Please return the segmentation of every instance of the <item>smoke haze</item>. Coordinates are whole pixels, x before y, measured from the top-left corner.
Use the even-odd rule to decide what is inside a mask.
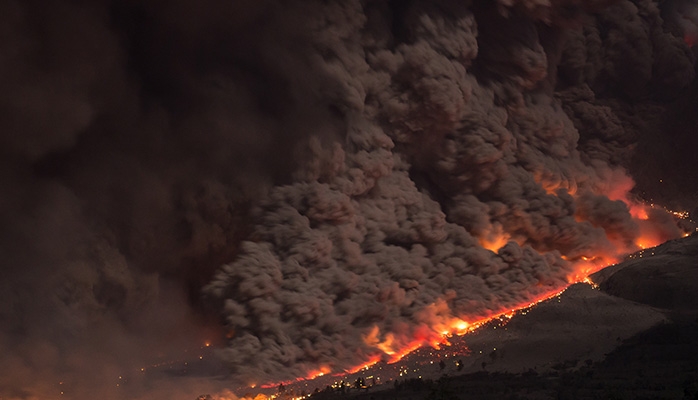
[[[246,384],[293,379],[325,366],[337,372],[439,335],[438,327],[456,318],[477,319],[524,303],[561,288],[578,275],[581,258],[611,258],[636,249],[645,233],[663,241],[681,234],[669,214],[653,208],[646,220],[633,214],[639,197],[678,209],[698,207],[694,133],[696,4],[689,1],[404,1],[206,1],[196,6],[184,1],[43,2],[10,0],[0,3],[0,182],[4,190],[0,200],[0,353],[0,397],[12,399],[58,398],[63,390],[69,398],[117,399],[194,390],[194,382],[165,384],[134,378],[128,388],[117,386],[118,377],[204,341],[220,339],[219,356],[234,383]]]

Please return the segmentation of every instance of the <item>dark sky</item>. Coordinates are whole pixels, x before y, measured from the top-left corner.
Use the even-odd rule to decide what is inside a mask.
[[[435,335],[431,328],[455,317],[472,319],[515,306],[565,286],[583,257],[608,260],[635,249],[645,233],[663,241],[681,234],[672,217],[657,206],[644,221],[629,210],[644,202],[698,213],[696,53],[698,6],[694,1],[552,1],[550,7],[533,0],[465,1],[219,1],[61,1],[7,0],[0,3],[0,355],[0,397],[11,399],[51,398],[68,386],[71,398],[137,398],[161,389],[142,381],[126,391],[113,386],[114,376],[207,340],[218,340],[222,359],[237,381],[289,379],[325,365],[341,371],[379,353],[377,344],[393,338],[396,349],[417,337]]]

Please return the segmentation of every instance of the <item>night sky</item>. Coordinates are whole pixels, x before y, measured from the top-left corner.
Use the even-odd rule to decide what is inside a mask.
[[[116,385],[118,376],[209,343],[235,384],[273,382],[305,376],[321,367],[338,372],[434,338],[454,320],[472,321],[532,302],[639,248],[684,235],[683,225],[671,211],[698,214],[698,81],[696,75],[698,3],[694,1],[606,0],[494,0],[204,1],[4,0],[0,6],[0,399],[114,399],[163,398],[200,389],[173,379],[157,385],[144,378],[125,389]]]

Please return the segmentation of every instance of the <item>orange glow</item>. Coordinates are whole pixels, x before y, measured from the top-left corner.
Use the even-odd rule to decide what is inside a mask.
[[[648,210],[648,206],[643,204],[634,203],[626,202],[629,208],[630,213],[633,218],[641,220],[648,220],[649,218]]]
[[[481,232],[477,234],[478,240],[482,247],[496,253],[512,239],[510,234],[505,231],[503,226],[499,223],[495,222],[487,228],[485,232]]]
[[[419,340],[415,340],[406,347],[401,349],[388,360],[388,364],[392,364],[397,362],[407,355],[411,353],[426,344]]]
[[[654,247],[662,243],[663,242],[659,239],[655,237],[649,236],[642,236],[636,240],[635,243],[640,249],[645,249],[649,248]]]
[[[374,326],[368,334],[363,337],[363,341],[368,345],[376,348],[380,350],[384,353],[389,355],[393,355],[396,351],[392,348],[394,340],[394,336],[390,332],[386,335],[384,340],[380,340],[380,329],[378,326]]]
[[[323,376],[331,372],[330,368],[326,366],[322,366],[320,369],[312,371],[304,378],[300,380],[310,380],[318,377]]]
[[[541,172],[534,172],[534,180],[545,190],[547,194],[552,195],[556,195],[559,190],[563,190],[573,196],[577,193],[578,189],[577,181],[573,180],[564,180],[559,177],[543,177]]]
[[[428,345],[438,349],[440,345],[447,344],[450,337],[464,335],[477,329],[489,322],[498,319],[511,319],[518,310],[527,309],[543,301],[559,295],[564,289],[546,293],[531,301],[511,309],[495,312],[487,316],[470,320],[452,316],[448,309],[445,301],[438,301],[426,307],[425,311],[433,313],[430,317],[431,325],[422,325],[414,329],[412,333],[402,338],[392,332],[384,335],[385,339],[381,340],[381,334],[378,326],[374,326],[364,338],[366,344],[382,352],[382,358],[389,363],[394,363],[421,347]],[[349,371],[353,373],[360,370],[366,366],[362,365]],[[374,358],[367,365],[373,365],[378,360]]]
[[[579,260],[573,261],[574,271],[567,278],[569,283],[572,284],[582,282],[590,283],[588,276],[600,270],[609,265],[615,264],[620,261],[620,257],[616,256],[606,256],[588,257],[582,256]]]
[[[491,251],[496,253],[500,249],[510,240],[510,236],[507,234],[503,234],[499,235],[491,235],[485,238],[481,238],[479,241],[481,246]]]
[[[390,333],[386,334],[386,338],[383,342],[379,343],[375,346],[385,353],[389,355],[394,355],[396,351],[393,349],[394,341],[394,337],[395,336]]]
[[[673,211],[651,203],[648,204],[632,199],[630,192],[634,185],[633,181],[630,177],[622,176],[615,180],[615,184],[607,188],[607,193],[602,193],[612,200],[620,200],[626,205],[632,218],[637,224],[639,228],[638,236],[634,241],[634,248],[627,248],[627,246],[620,243],[614,243],[617,247],[616,252],[618,255],[631,253],[640,249],[645,249],[654,247],[668,240],[680,237],[682,233],[676,224],[670,227],[671,223],[666,222],[671,219],[666,217],[685,219],[688,217],[688,213],[684,211]],[[608,233],[609,239],[613,232]],[[611,263],[618,262],[611,259]]]
[[[369,368],[382,360],[390,364],[397,362],[409,354],[422,347],[428,345],[438,349],[440,345],[448,343],[448,337],[461,336],[474,331],[491,321],[511,319],[517,312],[527,310],[540,303],[560,295],[566,287],[541,294],[533,300],[510,309],[501,310],[482,317],[469,320],[452,316],[445,302],[441,300],[426,307],[427,311],[435,313],[432,317],[435,322],[431,325],[421,325],[403,336],[390,332],[382,335],[378,326],[373,326],[363,339],[366,344],[379,352],[371,355],[368,361],[355,367],[347,369],[336,375],[353,374]],[[574,263],[576,272],[569,279],[569,283],[585,282],[595,287],[597,286],[588,278],[589,274],[597,271],[609,264],[609,258],[601,257],[582,257]],[[264,384],[259,387],[267,389],[311,379],[328,374],[332,372],[330,367],[326,366],[310,372],[306,376],[287,381]],[[263,398],[268,400],[274,396]]]

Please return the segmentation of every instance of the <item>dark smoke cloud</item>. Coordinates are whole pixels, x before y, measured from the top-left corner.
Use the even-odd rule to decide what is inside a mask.
[[[3,280],[0,284],[0,351],[4,355],[0,371],[0,395],[4,398],[54,398],[61,390],[72,398],[132,398],[143,388],[116,389],[117,376],[135,371],[165,357],[180,358],[183,350],[212,339],[208,321],[197,309],[200,286],[210,279],[213,270],[234,256],[239,240],[247,234],[248,209],[270,185],[287,180],[296,162],[296,144],[311,132],[320,138],[331,137],[336,129],[333,114],[318,92],[322,84],[304,72],[311,53],[290,22],[282,19],[277,6],[246,2],[225,6],[215,3],[194,13],[185,2],[123,2],[105,3],[62,1],[48,5],[40,2],[8,1],[1,4],[0,77],[1,170],[0,247]]]
[[[352,367],[377,352],[373,345],[391,333],[417,336],[452,316],[477,317],[518,304],[565,285],[575,259],[630,246],[640,230],[613,190],[630,185],[626,167],[637,169],[646,192],[657,193],[645,164],[666,172],[667,143],[684,143],[695,122],[678,113],[695,102],[688,91],[695,83],[695,56],[686,37],[695,31],[695,7],[689,2],[607,1],[409,1],[287,2],[257,1],[206,1],[194,7],[187,1],[52,2],[8,0],[0,4],[0,183],[5,190],[0,198],[0,353],[0,397],[28,399],[56,397],[62,389],[71,398],[132,398],[165,391],[164,384],[133,377],[130,387],[116,387],[118,376],[211,338],[222,328],[231,337],[220,353],[238,383],[293,378],[325,364],[335,369]],[[657,146],[663,150],[652,164],[632,161]],[[686,208],[698,200],[681,196],[680,180],[675,181],[676,204]],[[504,234],[509,241],[495,253],[482,247]],[[202,295],[217,315],[205,314],[198,296]],[[665,133],[666,121],[679,128]]]
[[[631,248],[641,231],[618,194],[633,185],[624,169],[630,153],[615,151],[635,142],[639,135],[627,110],[653,107],[665,113],[661,101],[671,92],[687,86],[694,77],[693,56],[681,39],[663,30],[658,8],[652,2],[620,2],[602,14],[584,14],[580,3],[547,7],[526,2],[496,6],[414,2],[396,8],[374,3],[353,2],[342,5],[314,4],[322,21],[306,23],[314,28],[314,44],[321,55],[316,68],[334,76],[343,90],[326,94],[341,106],[346,128],[343,146],[328,146],[314,168],[294,184],[276,187],[261,207],[259,224],[237,260],[225,266],[204,291],[218,301],[232,338],[222,355],[245,382],[301,376],[321,364],[340,369],[357,365],[377,351],[373,346],[395,333],[410,338],[453,315],[475,318],[528,301],[536,296],[564,285],[573,268],[567,261]],[[481,245],[504,233],[510,241],[496,253],[484,249]],[[383,336],[361,341],[375,325]],[[580,27],[569,32],[555,27],[571,25],[575,16]],[[625,102],[651,94],[651,101]],[[612,97],[597,102],[596,95]]]

